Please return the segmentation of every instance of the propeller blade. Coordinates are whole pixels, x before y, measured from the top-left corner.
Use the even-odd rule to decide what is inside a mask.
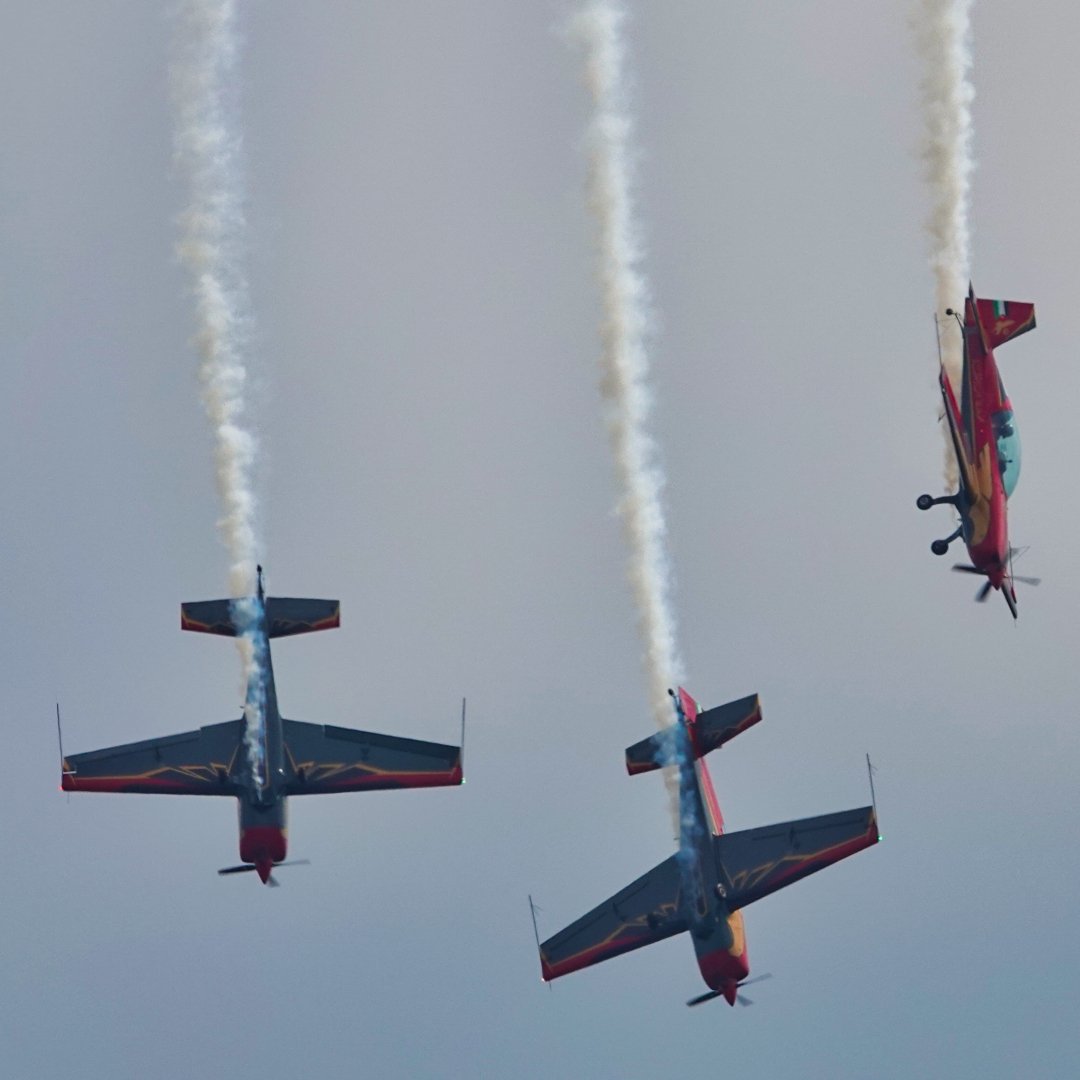
[[[750,1006],[754,1004],[753,1000],[742,994],[737,994],[736,1000],[740,1006]]]
[[[254,871],[258,868],[253,864],[243,864],[220,869],[216,872],[220,875],[228,875]],[[310,865],[310,860],[306,859],[299,859],[286,861],[274,864],[274,868],[289,866]]]
[[[1036,586],[1041,583],[1041,578],[1035,577],[1013,576],[1012,581],[1022,583],[1027,585]]]
[[[268,886],[275,888],[280,886],[280,884],[276,878],[271,874],[267,881]]]
[[[762,974],[746,980],[738,984],[740,988],[772,978],[772,973],[762,973]]]
[[[951,568],[955,571],[984,576],[984,571],[980,570],[972,565],[964,564],[956,564]]]
[[[722,992],[720,991],[713,990],[698,996],[687,1001],[687,1005],[692,1007],[721,996]]]
[[[993,587],[989,580],[977,593],[975,598],[977,602],[984,602],[989,595]]]

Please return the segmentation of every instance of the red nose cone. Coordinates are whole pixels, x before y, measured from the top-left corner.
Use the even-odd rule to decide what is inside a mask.
[[[266,884],[270,876],[272,869],[272,862],[269,860],[261,860],[256,863],[256,870],[262,882]]]
[[[734,1006],[738,992],[738,984],[732,980],[724,984],[722,991],[724,997],[730,1006]]]

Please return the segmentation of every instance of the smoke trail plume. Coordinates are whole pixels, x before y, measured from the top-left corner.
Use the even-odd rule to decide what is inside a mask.
[[[218,523],[231,560],[229,579],[245,681],[249,687],[261,664],[254,647],[253,635],[259,613],[253,601],[257,549],[252,475],[257,443],[245,422],[246,288],[239,257],[240,236],[244,225],[240,182],[239,140],[231,122],[227,92],[236,67],[235,0],[185,0],[180,15],[180,31],[173,80],[175,119],[175,155],[188,181],[189,203],[181,218],[181,236],[176,249],[191,276],[198,328],[194,340],[199,354],[203,401],[214,431],[216,479],[225,512]],[[263,777],[262,760],[264,705],[254,693],[245,705],[247,753],[256,777]]]
[[[917,46],[925,68],[921,86],[925,128],[922,151],[932,198],[931,214],[927,224],[932,246],[931,261],[936,283],[936,312],[939,320],[943,361],[947,374],[956,386],[962,370],[962,340],[954,321],[942,319],[945,308],[961,309],[970,276],[970,188],[974,162],[972,154],[973,128],[971,105],[975,92],[969,76],[972,64],[970,16],[973,0],[916,0],[913,17]],[[958,482],[957,468],[949,435],[945,428],[947,490],[954,490]]]
[[[660,496],[663,478],[653,441],[646,428],[652,401],[647,387],[648,361],[645,341],[649,328],[647,284],[640,267],[642,256],[630,190],[630,149],[633,130],[622,79],[626,53],[620,31],[626,14],[619,3],[597,0],[575,17],[571,31],[585,44],[587,83],[593,99],[594,113],[589,132],[588,200],[598,225],[599,273],[604,307],[601,390],[607,409],[607,421],[621,493],[619,511],[630,550],[628,573],[637,610],[651,708],[659,728],[670,726],[673,715],[667,688],[682,679],[682,666],[677,653],[674,620],[669,605],[670,573],[664,546],[665,525]],[[675,771],[667,768],[665,776],[678,822],[678,789]]]

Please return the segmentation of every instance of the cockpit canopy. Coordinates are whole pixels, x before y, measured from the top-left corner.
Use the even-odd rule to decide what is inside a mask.
[[[999,469],[1001,473],[1005,497],[1010,497],[1016,486],[1019,478],[1021,462],[1021,453],[1020,442],[1013,411],[1006,409],[993,414],[991,418],[996,445]]]

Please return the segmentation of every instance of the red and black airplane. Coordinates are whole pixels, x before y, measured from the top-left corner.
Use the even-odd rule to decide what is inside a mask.
[[[271,871],[287,857],[286,803],[288,796],[462,784],[463,776],[461,747],[285,719],[279,713],[269,639],[339,627],[339,601],[264,596],[261,566],[257,570],[257,595],[243,599],[184,603],[181,610],[181,629],[249,639],[252,659],[242,719],[206,726],[192,731],[62,758],[62,790],[232,796],[239,802],[240,865],[219,870],[222,875],[254,870],[265,884],[277,885]]]
[[[972,563],[953,566],[956,571],[984,576],[988,579],[975,598],[984,602],[992,588],[1001,591],[1014,618],[1018,617],[1014,581],[1038,585],[1038,578],[1016,578],[1012,573],[1012,560],[1016,550],[1008,543],[1007,502],[1015,489],[1020,473],[1020,442],[1013,410],[997,368],[992,349],[1035,327],[1035,311],[1032,303],[977,299],[970,285],[961,326],[964,346],[961,402],[958,406],[949,376],[942,365],[939,379],[959,472],[959,490],[954,494],[935,498],[923,493],[915,503],[922,511],[942,502],[956,507],[962,521],[953,534],[930,544],[934,555],[945,555],[952,541],[962,536]],[[945,314],[960,318],[951,308]]]
[[[751,1003],[738,992],[750,973],[741,908],[771,893],[874,844],[880,839],[873,806],[733,833],[725,833],[722,815],[703,757],[762,719],[757,694],[701,712],[692,697],[681,687],[674,699],[676,720],[669,728],[626,749],[627,771],[632,775],[673,764],[678,766],[680,794],[680,835],[678,852],[539,946],[543,980],[549,980],[686,931],[691,933],[701,974],[710,991],[688,1001],[691,1006],[723,995],[730,1005]]]

